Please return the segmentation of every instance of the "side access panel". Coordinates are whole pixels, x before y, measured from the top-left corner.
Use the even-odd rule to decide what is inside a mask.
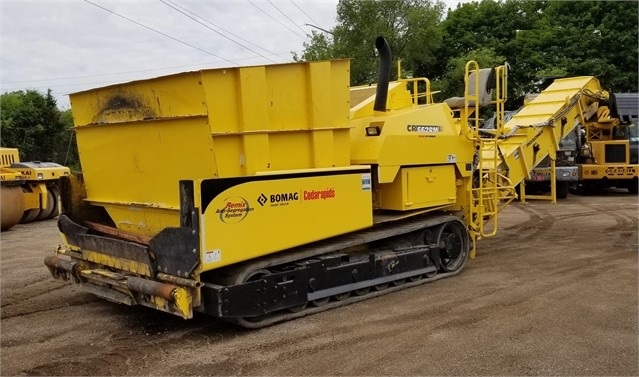
[[[434,166],[426,166],[402,168],[392,183],[380,184],[380,190],[381,208],[402,211],[452,204],[456,203],[455,169],[455,165],[438,165]]]
[[[372,226],[371,174],[369,166],[355,166],[346,168],[318,169],[223,179],[207,179],[196,182],[195,207],[200,207],[201,251],[202,272],[327,238]]]

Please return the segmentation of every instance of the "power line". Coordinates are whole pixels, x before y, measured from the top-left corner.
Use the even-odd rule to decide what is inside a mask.
[[[306,35],[306,32],[290,18],[272,2],[270,1],[272,0],[267,0],[269,4],[270,4],[287,19]]]
[[[225,35],[214,29],[190,15],[172,5],[173,4],[181,8],[183,8],[179,5],[174,3],[170,4],[164,0],[159,0],[164,4],[179,12],[185,16],[193,20],[203,26],[223,37],[236,44],[272,62],[273,64],[277,62],[252,49],[240,43]],[[195,15],[200,18],[202,17]]]
[[[22,87],[1,88],[2,85],[11,84],[31,83],[64,80],[68,80],[99,77],[106,76],[122,75],[136,73],[158,71],[177,68],[194,67],[198,66],[219,64],[224,61],[220,61],[208,62],[204,62],[196,64],[182,65],[148,69],[99,74],[75,76],[59,77],[44,79],[24,80],[20,81],[0,82],[0,89],[8,91],[23,89]],[[91,83],[71,84],[67,84],[50,86],[51,88],[81,85],[102,84],[109,84],[109,82],[104,82],[100,83]],[[292,52],[288,51],[286,52],[276,53],[272,53],[271,56],[281,56]],[[241,58],[237,58],[236,61],[255,59],[255,57],[243,57]],[[296,52],[301,53],[301,50]],[[35,85],[28,85],[33,87]]]
[[[303,39],[306,39],[306,37],[301,35],[294,30],[290,28],[279,20],[270,14],[259,7],[250,0],[248,0],[249,3],[259,10],[265,14],[296,35]]]
[[[318,22],[316,21],[309,15],[299,6],[292,0],[290,0],[291,2],[296,7],[305,15],[315,24],[318,24]]]
[[[211,21],[207,20],[193,12],[182,6],[173,1],[169,0],[168,1],[185,11],[203,20],[210,25],[223,31],[228,34],[229,34],[238,39],[253,46],[266,52],[272,56],[277,56],[282,54],[273,52],[255,44],[249,41],[218,25],[211,22]]]
[[[171,36],[160,31],[143,24],[139,22],[117,13],[94,3],[88,0],[83,0],[86,2],[97,7],[117,16],[134,23],[147,29],[162,35],[173,40],[186,45],[193,48],[233,64],[239,65],[235,62],[230,60],[198,47],[174,37]]]

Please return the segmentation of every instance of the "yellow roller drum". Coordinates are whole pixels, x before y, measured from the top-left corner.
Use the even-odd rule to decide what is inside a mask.
[[[55,209],[56,205],[57,198],[55,197],[50,189],[47,189],[47,204],[46,208],[42,208],[39,212],[38,217],[37,215],[36,221],[44,220],[50,218],[51,215]]]
[[[18,186],[0,186],[0,207],[1,229],[6,230],[10,228],[19,222],[24,212],[23,197],[23,190]]]

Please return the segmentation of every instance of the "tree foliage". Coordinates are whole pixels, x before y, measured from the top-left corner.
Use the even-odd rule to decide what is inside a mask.
[[[296,61],[314,61],[331,59],[335,57],[332,39],[328,37],[325,33],[319,33],[313,30],[311,33],[309,42],[304,42],[304,51],[300,57],[295,53],[293,53],[293,59]]]
[[[530,55],[521,55],[518,51],[518,34],[520,30],[529,30],[542,19],[547,2],[520,0],[508,0],[504,2],[488,0],[461,4],[454,10],[450,10],[446,18],[442,23],[443,37],[442,48],[438,50],[438,60],[446,63],[433,72],[434,77],[445,80],[451,76],[450,70],[458,67],[453,63],[462,57],[480,60],[473,52],[480,52],[503,58],[498,64],[507,62],[512,69],[509,73],[509,85],[511,93],[515,99],[531,89],[529,84],[534,82],[538,65],[524,70],[519,67],[520,61],[524,63]],[[459,90],[463,90],[463,84],[459,81],[458,86]],[[480,66],[486,67],[486,63],[480,62]],[[442,86],[452,86],[448,83]]]
[[[638,55],[637,42],[639,3],[635,1],[590,1],[570,2],[556,1],[549,3],[544,13],[545,17],[543,27],[544,32],[540,51],[549,51],[545,56],[553,55],[552,64],[570,76],[583,75],[595,75],[611,91],[637,91],[638,78],[637,59]],[[543,68],[548,69],[552,67],[548,62]],[[541,26],[534,29],[540,30]]]
[[[452,9],[443,17],[443,3],[427,1],[370,1],[340,0],[337,9],[337,24],[331,31],[332,35],[314,32],[301,58],[307,60],[346,57],[352,58],[351,85],[373,82],[376,77],[377,63],[373,53],[373,40],[379,35],[386,36],[395,57],[401,58],[408,75],[430,77],[433,87],[442,90],[442,96],[460,95],[463,88],[463,59],[477,60],[481,66],[509,63],[510,108],[517,107],[524,93],[537,90],[540,83],[548,77],[587,75],[595,75],[609,91],[638,92],[638,27],[639,1],[567,1],[485,0],[463,3]]]
[[[21,161],[51,161],[71,165],[77,164],[77,148],[73,145],[73,151],[68,153],[69,143],[73,137],[73,123],[70,109],[62,113],[57,107],[56,101],[50,90],[45,94],[32,90],[16,91],[0,95],[0,116],[1,138],[1,146],[19,148]]]
[[[441,35],[438,26],[444,11],[444,4],[440,1],[435,2],[428,0],[366,1],[342,0],[337,4],[337,24],[329,34],[313,32],[310,41],[304,45],[305,49],[301,57],[295,57],[302,60],[311,60],[333,58],[351,58],[351,85],[367,84],[376,81],[377,61],[374,46],[375,37],[383,35],[390,45],[394,60],[401,59],[405,75],[419,75],[436,64],[434,53],[441,43]],[[392,72],[396,77],[396,69]]]
[[[492,49],[486,48],[479,48],[476,50],[472,50],[456,58],[449,59],[446,69],[442,77],[433,83],[433,89],[441,91],[440,99],[463,95],[464,89],[464,75],[466,63],[471,60],[477,62],[480,67],[491,67],[501,65],[505,61],[504,57],[496,54]]]

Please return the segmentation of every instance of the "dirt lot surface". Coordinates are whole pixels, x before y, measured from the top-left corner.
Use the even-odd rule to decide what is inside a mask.
[[[599,375],[638,375],[638,271],[637,198],[621,192],[598,196],[572,196],[556,205],[545,202],[515,203],[507,208],[500,219],[498,236],[480,241],[477,255],[460,275],[259,330],[243,330],[201,315],[189,321],[144,308],[131,308],[98,299],[66,283],[52,280],[42,262],[59,242],[55,220],[18,226],[1,234],[1,375]]]

